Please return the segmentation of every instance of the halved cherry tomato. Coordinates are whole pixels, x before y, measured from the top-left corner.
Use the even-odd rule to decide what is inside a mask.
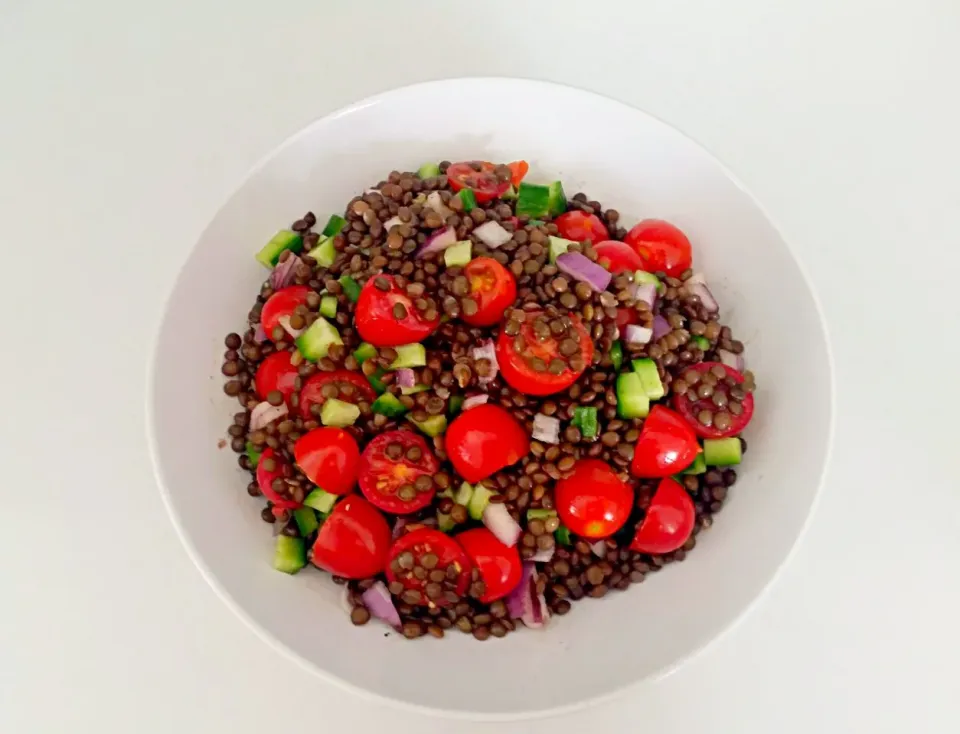
[[[359,475],[359,485],[365,497],[382,510],[395,514],[408,514],[429,506],[437,489],[431,478],[439,469],[439,462],[421,435],[405,430],[396,430],[378,435],[366,446],[360,458]]]
[[[360,373],[348,370],[337,370],[333,372],[320,372],[313,375],[304,382],[299,397],[299,409],[302,416],[307,419],[315,418],[320,414],[314,415],[312,411],[313,406],[322,407],[327,398],[323,393],[324,386],[331,385],[337,388],[337,393],[332,396],[341,401],[357,404],[362,401],[373,402],[376,398],[376,393],[371,386],[368,380]],[[327,392],[332,392],[332,388],[327,388]]]
[[[661,481],[642,522],[637,530],[630,546],[632,550],[644,553],[659,554],[669,553],[683,546],[691,534],[695,523],[695,509],[691,498],[684,488],[672,478],[666,477]]]
[[[396,285],[391,275],[376,275],[367,281],[360,292],[355,312],[355,326],[361,337],[366,341],[376,346],[394,346],[422,341],[434,332],[440,324],[440,317],[436,308],[429,308],[423,312],[417,311],[412,300],[405,291]],[[377,284],[386,284],[387,290],[382,290]],[[397,312],[404,314],[398,319]]]
[[[622,307],[617,309],[617,313],[616,324],[622,336],[625,332],[625,327],[632,324],[640,324],[640,318],[636,308],[629,307]]]
[[[446,174],[448,178],[450,187],[453,191],[457,192],[464,188],[471,188],[474,192],[475,198],[478,203],[486,203],[501,196],[508,190],[511,184],[510,180],[500,180],[494,172],[496,166],[490,162],[472,161],[451,164],[448,168]]]
[[[644,269],[644,264],[639,255],[628,245],[622,242],[614,240],[607,240],[593,245],[598,257],[596,262],[615,275],[623,272],[633,272]]]
[[[498,405],[486,404],[466,410],[451,423],[446,432],[444,446],[450,460],[458,474],[471,483],[475,483],[518,461],[529,452],[530,444],[527,432],[511,414]]]
[[[493,258],[479,257],[470,261],[465,267],[463,273],[468,280],[470,289],[469,297],[478,305],[476,312],[471,314],[461,307],[460,319],[473,326],[490,326],[500,321],[506,309],[514,303],[517,291],[515,278],[511,272]]]
[[[451,537],[438,530],[430,528],[421,528],[405,534],[395,541],[388,552],[386,570],[386,577],[390,583],[399,581],[406,589],[402,594],[404,603],[432,606],[450,606],[465,594],[469,586],[473,566],[465,550]],[[420,599],[414,600],[413,594],[418,594]],[[423,569],[414,574],[416,567]],[[448,572],[451,565],[455,572]]]
[[[750,421],[754,411],[754,399],[752,393],[745,393],[741,401],[729,393],[735,386],[743,383],[744,377],[740,372],[719,362],[702,362],[684,370],[684,375],[692,372],[691,377],[696,376],[696,385],[691,380],[689,390],[683,394],[674,394],[673,403],[677,411],[683,416],[698,435],[704,438],[721,438],[733,436],[741,433]],[[718,381],[713,387],[713,394],[722,393],[726,399],[721,410],[712,397],[691,399],[703,378],[708,372]],[[713,415],[712,425],[707,426],[700,422],[699,414],[706,409]],[[724,413],[729,420],[729,424],[722,428],[717,426],[717,417]],[[739,405],[740,414],[736,414],[730,407],[735,404]],[[715,373],[724,371],[725,376],[721,378]],[[721,423],[727,423],[725,418]]]
[[[338,495],[349,493],[356,482],[360,457],[360,452],[356,441],[351,434],[339,427],[320,427],[310,431],[297,440],[294,446],[294,456],[297,464],[306,476],[314,483],[327,492]]]
[[[281,496],[273,484],[276,479],[283,483],[283,466],[286,462],[278,456],[272,448],[267,447],[261,454],[256,469],[256,480],[262,494],[278,508],[283,509],[296,509],[301,505],[291,499]]]
[[[686,469],[693,461],[701,450],[695,433],[681,415],[662,405],[657,405],[652,408],[641,429],[641,433],[634,450],[634,455],[631,465],[631,472],[637,477],[665,477]]]
[[[650,272],[663,272],[672,277],[678,277],[692,265],[692,249],[690,241],[682,231],[675,226],[663,220],[650,219],[641,221],[630,230],[623,241],[635,250],[643,262],[643,270]]]
[[[291,363],[291,353],[287,351],[273,353],[265,358],[258,367],[254,380],[257,394],[262,400],[266,400],[269,393],[277,389],[282,394],[285,401],[289,404],[289,398],[295,391],[295,382],[298,375],[298,368]]]
[[[374,506],[359,496],[353,495],[338,502],[321,526],[311,552],[311,560],[317,566],[335,575],[349,579],[367,578],[381,572],[385,566],[387,553],[391,542],[391,532],[386,520]]]
[[[556,218],[553,223],[558,227],[560,237],[577,242],[588,240],[595,242],[600,242],[609,239],[609,232],[603,222],[595,214],[588,214],[580,210],[573,210],[565,213]]]
[[[571,475],[558,481],[555,488],[555,504],[560,520],[575,534],[588,538],[604,538],[613,534],[622,527],[629,517],[634,504],[634,493],[632,488],[621,480],[610,466],[600,459],[580,459],[574,467]]]
[[[511,182],[514,187],[518,187],[521,182],[529,171],[529,165],[524,159],[507,164],[511,171]]]
[[[506,328],[501,328],[496,346],[497,359],[502,377],[514,388],[528,395],[547,395],[564,390],[572,385],[591,363],[594,355],[594,345],[587,330],[583,325],[578,315],[570,315],[565,334],[557,336],[550,331],[548,320],[541,311],[528,311],[517,336],[509,336]],[[538,321],[546,326],[546,333],[543,326],[537,326]]]
[[[522,565],[517,546],[507,547],[486,528],[476,528],[459,534],[455,538],[463,548],[479,572],[485,587],[484,593],[478,598],[481,603],[488,603],[508,595],[520,582],[522,574]]]
[[[315,291],[307,286],[299,285],[294,285],[279,290],[272,294],[263,305],[261,312],[261,323],[268,338],[273,339],[273,328],[281,326],[280,318],[284,316],[288,317],[293,314],[297,306],[306,305],[308,296]]]

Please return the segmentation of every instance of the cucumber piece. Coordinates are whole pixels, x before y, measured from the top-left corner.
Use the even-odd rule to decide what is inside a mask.
[[[509,201],[517,199],[517,190],[512,184],[505,193],[500,196],[501,200]]]
[[[542,220],[536,219],[532,219],[528,221],[528,224],[537,227],[544,225],[546,223]]]
[[[421,367],[426,365],[426,359],[425,348],[422,344],[416,343],[395,346],[394,348],[397,353],[397,357],[389,366],[389,370],[395,370],[403,368]]]
[[[555,265],[557,257],[566,253],[569,246],[575,242],[554,236],[549,236],[549,262]]]
[[[704,351],[708,351],[710,349],[711,345],[708,339],[703,336],[697,335],[691,336],[691,341],[699,348]]]
[[[698,475],[706,472],[707,467],[703,452],[699,452],[690,466],[679,474],[683,475]]]
[[[572,425],[579,429],[584,438],[591,438],[596,436],[598,432],[597,408],[593,407],[578,406],[574,408],[574,415],[572,421]]]
[[[545,520],[557,516],[557,511],[554,509],[529,509],[526,516],[528,521],[536,519]]]
[[[282,534],[277,536],[273,564],[276,570],[289,574],[295,574],[306,565],[306,549],[304,540],[300,538],[294,538]]]
[[[634,275],[634,282],[637,284],[653,283],[656,287],[657,293],[661,295],[665,292],[665,286],[656,275],[642,270],[637,270]]]
[[[443,415],[432,415],[422,421],[415,420],[411,415],[407,415],[407,419],[429,437],[435,437],[444,432],[447,426],[447,418]]]
[[[444,513],[437,511],[438,528],[441,532],[448,533],[454,530],[456,525],[453,520],[451,515],[447,513]]]
[[[336,252],[332,238],[328,237],[321,240],[318,245],[311,250],[307,255],[315,260],[322,267],[329,268],[333,263],[336,257]]]
[[[307,495],[303,502],[304,505],[315,510],[323,515],[327,515],[331,512],[338,498],[337,495],[331,494],[320,488],[316,488]]]
[[[338,280],[348,298],[351,302],[356,303],[359,297],[361,287],[350,275],[343,275]]]
[[[331,295],[325,295],[321,297],[320,314],[325,317],[331,319],[335,319],[337,312],[338,302],[336,297]]]
[[[399,399],[391,393],[385,392],[374,401],[371,407],[373,412],[393,418],[399,417],[406,413],[407,409]]]
[[[484,485],[478,484],[474,489],[472,496],[467,506],[468,512],[471,518],[475,520],[481,520],[484,511],[494,493]]]
[[[573,543],[569,529],[562,525],[554,533],[556,541],[557,542],[563,545],[569,546],[573,544]]]
[[[283,230],[274,235],[262,249],[256,254],[256,260],[268,268],[274,267],[277,263],[282,252],[286,250],[290,250],[295,253],[301,251],[303,242],[302,238],[299,234],[287,230]]]
[[[412,395],[427,391],[430,388],[426,385],[421,384],[417,384],[412,387],[401,387],[400,390],[402,395]]]
[[[462,209],[464,213],[468,213],[477,206],[475,195],[472,189],[468,188],[464,188],[457,194],[463,204]]]
[[[474,491],[472,486],[468,483],[464,481],[453,498],[456,503],[466,507],[469,503]]]
[[[330,346],[334,344],[342,345],[343,342],[337,329],[321,316],[305,331],[295,340],[297,347],[303,356],[309,361],[316,362],[327,356]]]
[[[465,399],[463,395],[456,394],[450,397],[448,407],[448,412],[452,415],[456,415],[461,409]]]
[[[440,173],[439,165],[435,163],[423,163],[418,170],[418,176],[422,179],[438,177]]]
[[[377,394],[380,395],[386,392],[388,386],[381,379],[384,374],[386,374],[386,371],[378,367],[374,374],[367,376],[368,381],[374,389]]]
[[[742,446],[739,437],[732,437],[719,439],[703,439],[703,455],[706,465],[713,466],[731,466],[739,464],[742,458]]]
[[[360,416],[360,409],[357,405],[333,398],[328,398],[324,403],[321,409],[321,422],[324,426],[343,427],[353,425]]]
[[[517,201],[515,209],[517,217],[525,216],[531,218],[541,218],[546,217],[549,211],[550,189],[546,186],[521,182],[518,188]]]
[[[551,183],[548,187],[549,192],[548,197],[548,212],[550,216],[555,217],[566,212],[567,200],[561,183],[559,180]]]
[[[368,359],[377,356],[377,348],[368,343],[364,342],[353,352],[354,358],[361,364]]]
[[[632,367],[635,373],[639,376],[644,389],[649,399],[654,401],[663,398],[665,394],[665,390],[659,375],[657,365],[652,359],[645,358],[632,360]]]
[[[316,531],[319,527],[319,523],[315,511],[311,508],[304,507],[296,509],[293,513],[294,519],[301,534],[304,538]]]
[[[622,366],[624,354],[622,344],[618,339],[612,346],[609,355],[615,372],[619,372]]]
[[[331,238],[338,234],[340,234],[347,223],[347,221],[342,217],[336,214],[331,216],[321,233],[322,237]]]
[[[472,255],[471,251],[472,243],[469,239],[455,243],[444,251],[444,261],[447,268],[456,267],[464,267],[470,262]]]
[[[256,467],[260,459],[261,453],[251,441],[246,441],[245,452],[252,466]]]
[[[618,375],[616,384],[617,404],[618,415],[622,418],[631,418],[646,417],[649,412],[649,400],[639,375],[633,372]]]

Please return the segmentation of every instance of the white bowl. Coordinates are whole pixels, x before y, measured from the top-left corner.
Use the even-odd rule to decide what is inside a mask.
[[[498,79],[470,79],[426,83],[379,95],[319,120],[284,143],[253,171],[204,232],[175,284],[158,337],[150,389],[149,431],[159,484],[172,516],[193,559],[227,603],[269,641],[326,678],[362,692],[418,709],[483,718],[533,716],[598,701],[629,685],[668,672],[719,636],[757,599],[789,555],[811,512],[827,459],[832,423],[832,379],[828,343],[820,310],[801,268],[758,204],[717,160],[679,132],[635,109],[597,95],[541,82]],[[626,592],[582,601],[543,631],[525,630],[480,644],[462,633],[410,642],[374,623],[354,628],[341,608],[340,591],[323,573],[307,571],[292,577],[272,570],[272,531],[259,517],[260,504],[246,496],[246,479],[230,450],[216,449],[237,403],[224,395],[219,370],[225,333],[240,329],[265,273],[253,255],[270,236],[310,209],[323,218],[393,169],[414,170],[424,161],[475,159],[507,160],[528,159],[533,181],[561,179],[568,194],[581,190],[620,211],[627,226],[642,217],[665,217],[684,229],[694,244],[696,266],[707,274],[727,320],[747,346],[747,362],[757,375],[756,415],[746,434],[750,447],[727,506],[684,563],[673,565]]]

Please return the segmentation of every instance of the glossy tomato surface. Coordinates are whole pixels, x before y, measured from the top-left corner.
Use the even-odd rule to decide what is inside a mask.
[[[628,232],[624,241],[637,252],[643,263],[642,269],[648,272],[663,272],[672,277],[678,277],[692,265],[692,249],[690,241],[682,231],[670,223],[663,220],[651,219],[641,221]]]
[[[577,535],[591,539],[604,538],[613,534],[625,524],[633,508],[634,498],[633,489],[621,480],[610,466],[601,459],[580,459],[575,466],[571,475],[558,481],[555,488],[555,505],[559,517],[563,524]]]
[[[284,316],[289,318],[294,312],[297,306],[302,305],[306,306],[308,296],[315,291],[307,286],[299,285],[294,285],[279,290],[272,294],[264,304],[261,311],[261,323],[268,338],[273,339],[273,331],[275,327],[281,326],[280,318]]]
[[[733,368],[718,362],[703,362],[686,369],[683,374],[684,380],[690,387],[682,394],[674,394],[673,405],[698,435],[704,438],[721,438],[735,436],[745,429],[754,414],[754,398],[752,393],[738,392],[734,389],[745,381],[743,374]],[[697,390],[710,382],[710,396],[699,397]],[[711,425],[706,425],[698,418],[704,410],[711,414]]]
[[[301,505],[290,498],[280,495],[274,485],[274,481],[283,482],[283,466],[286,462],[271,448],[267,447],[262,452],[256,468],[256,476],[257,484],[262,494],[278,508],[283,509],[296,509]]]
[[[305,419],[319,419],[319,410],[329,396],[348,403],[357,404],[363,401],[372,403],[376,398],[376,393],[362,373],[346,370],[338,370],[331,372],[322,372],[316,373],[304,381],[299,397],[298,409]],[[311,410],[317,405],[317,411]]]
[[[518,187],[529,171],[529,164],[523,160],[508,163],[511,173],[511,182],[514,187]]]
[[[354,495],[345,498],[337,503],[329,516],[321,526],[311,552],[311,560],[317,566],[337,576],[354,579],[370,577],[383,571],[391,541],[390,529],[384,517],[372,504],[360,497]]]
[[[518,461],[529,452],[530,444],[528,434],[522,425],[505,409],[497,405],[485,404],[464,411],[448,427],[444,443],[445,451],[458,474],[472,484],[477,482]]]
[[[472,563],[464,549],[451,537],[438,530],[430,528],[421,528],[402,535],[391,546],[387,557],[386,575],[389,582],[398,582],[403,585],[402,600],[409,604],[433,604],[437,606],[447,606],[458,601],[467,591],[471,579]]]
[[[517,546],[508,547],[499,540],[487,528],[477,528],[460,533],[455,538],[465,551],[479,572],[485,588],[484,594],[479,597],[479,602],[488,603],[507,596],[520,582],[522,574],[522,565]]]
[[[684,488],[674,479],[667,477],[661,481],[642,522],[636,532],[630,547],[635,551],[653,554],[669,553],[682,547],[692,533],[695,522],[695,508],[691,498]]]
[[[573,210],[565,213],[553,220],[558,229],[560,237],[577,242],[589,240],[594,243],[609,240],[609,233],[604,223],[595,214],[587,214],[579,210]]]
[[[435,308],[420,312],[405,291],[397,286],[391,275],[377,275],[366,282],[361,290],[355,311],[355,327],[364,340],[376,346],[396,346],[421,341],[434,332],[440,324],[439,314]]]
[[[499,322],[507,308],[513,305],[517,292],[516,281],[512,273],[493,258],[480,257],[472,260],[464,267],[463,274],[469,282],[469,298],[478,306],[474,312],[468,312],[461,301],[460,319],[473,326],[490,326]]]
[[[618,274],[624,272],[633,272],[644,269],[643,262],[637,253],[628,245],[623,242],[612,240],[607,240],[594,245],[597,255],[597,262],[613,274]]]
[[[261,400],[266,400],[270,392],[277,390],[282,394],[285,401],[289,404],[289,398],[296,390],[295,382],[298,375],[298,368],[291,363],[291,353],[287,351],[271,353],[262,361],[258,368],[254,379],[256,391]]]
[[[631,465],[631,471],[635,476],[651,478],[668,476],[684,470],[693,462],[700,450],[696,435],[686,420],[676,412],[662,405],[657,405],[652,408],[641,429],[641,433],[634,450],[634,455]]]
[[[502,180],[497,177],[494,164],[482,161],[472,161],[451,164],[448,168],[446,174],[448,178],[450,187],[453,191],[457,192],[464,188],[472,188],[477,203],[486,203],[501,196],[508,190],[511,184],[510,179]]]
[[[408,514],[428,506],[434,498],[436,487],[432,479],[439,469],[439,462],[421,435],[408,430],[395,430],[376,436],[365,448],[361,456],[359,470],[359,484],[364,496],[380,509],[393,514]]]
[[[331,494],[341,495],[350,492],[356,482],[360,457],[359,447],[351,434],[341,428],[335,427],[321,427],[312,430],[299,438],[294,445],[294,455],[297,464],[310,481]]]

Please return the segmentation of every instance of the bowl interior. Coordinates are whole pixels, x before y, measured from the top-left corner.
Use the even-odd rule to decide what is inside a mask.
[[[173,516],[196,562],[232,607],[264,635],[323,674],[355,688],[412,706],[484,716],[533,714],[596,699],[636,681],[669,670],[726,629],[762,591],[794,545],[812,507],[826,459],[831,425],[832,387],[826,335],[814,297],[788,247],[749,194],[703,149],[665,124],[615,101],[564,87],[517,80],[474,79],[432,83],[389,92],[318,121],[286,142],[254,171],[211,222],[179,276],[164,317],[154,358],[149,429],[159,480]],[[236,403],[223,395],[219,367],[224,334],[240,329],[265,272],[252,256],[268,238],[309,209],[324,218],[392,169],[413,170],[426,160],[478,159],[530,161],[532,181],[561,179],[569,196],[580,190],[619,210],[627,226],[647,215],[669,219],[686,231],[694,243],[696,268],[707,273],[726,320],[747,346],[747,361],[758,377],[757,411],[747,433],[749,452],[727,506],[688,558],[624,592],[582,602],[544,631],[526,630],[481,644],[461,634],[411,643],[375,624],[353,628],[342,610],[338,587],[316,571],[290,577],[272,570],[272,532],[259,518],[260,504],[246,497],[244,476],[230,451],[216,449]]]

